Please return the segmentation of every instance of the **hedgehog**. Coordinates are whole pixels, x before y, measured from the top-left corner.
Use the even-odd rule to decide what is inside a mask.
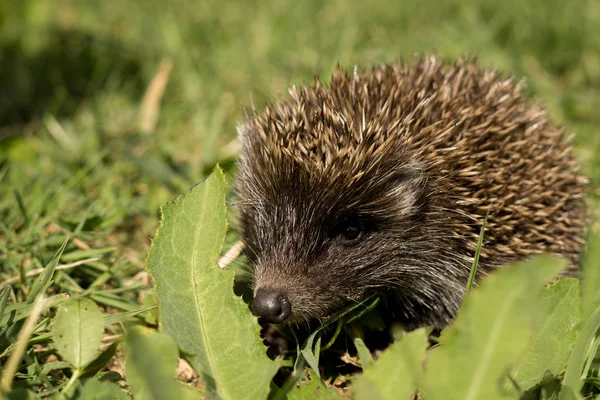
[[[482,225],[487,217],[477,279],[504,265],[514,263],[538,253],[560,254],[572,261],[568,271],[576,271],[585,236],[586,215],[585,196],[587,181],[580,173],[572,151],[572,136],[567,137],[563,130],[549,123],[542,106],[528,104],[523,83],[478,66],[477,60],[461,59],[450,64],[431,57],[419,58],[410,64],[400,63],[347,72],[338,67],[327,86],[317,78],[310,86],[290,88],[288,97],[249,115],[237,126],[241,149],[234,187],[240,214],[241,235],[253,272],[251,309],[261,322],[293,324],[322,321],[350,303],[375,295],[386,300],[397,321],[408,329],[424,326],[443,328],[450,323],[458,312],[475,255]]]

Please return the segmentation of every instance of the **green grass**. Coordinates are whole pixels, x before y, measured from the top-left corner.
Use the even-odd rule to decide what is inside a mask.
[[[246,109],[285,94],[287,86],[310,81],[315,74],[327,77],[338,63],[349,68],[411,58],[414,53],[433,54],[450,59],[465,55],[477,56],[482,65],[526,79],[531,97],[546,104],[551,119],[576,134],[577,154],[584,172],[592,179],[591,204],[596,210],[600,171],[600,2],[589,0],[408,1],[397,3],[378,0],[364,2],[340,0],[328,1],[157,1],[24,0],[0,2],[0,254],[0,283],[12,278],[9,303],[27,300],[36,276],[25,275],[46,265],[66,238],[70,238],[48,294],[86,295],[111,312],[135,311],[151,285],[136,275],[142,270],[149,242],[159,223],[158,207],[204,178],[218,161],[231,180],[235,150],[235,127]],[[140,131],[139,118],[144,92],[165,58],[173,63],[155,131],[148,133]],[[26,361],[30,369],[46,359],[29,350]],[[47,389],[66,377],[52,373],[41,385]],[[227,237],[228,244],[236,240],[234,232]],[[48,331],[48,326],[40,326],[38,333]]]

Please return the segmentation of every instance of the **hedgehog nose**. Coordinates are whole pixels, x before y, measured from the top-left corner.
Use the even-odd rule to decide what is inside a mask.
[[[252,305],[252,310],[255,315],[259,317],[262,322],[280,323],[286,320],[291,315],[291,305],[286,293],[280,290],[268,289],[259,289],[256,293]]]

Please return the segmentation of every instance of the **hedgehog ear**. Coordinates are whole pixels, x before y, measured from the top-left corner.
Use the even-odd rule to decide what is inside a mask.
[[[408,163],[404,163],[391,169],[392,175],[391,177],[395,184],[400,186],[409,187],[422,186],[424,185],[425,177],[424,167],[423,164],[417,161],[409,161]]]
[[[420,163],[412,161],[401,166],[396,168],[394,172],[394,177],[396,181],[401,182],[410,181],[410,182],[423,180],[424,176],[423,168]]]
[[[400,203],[396,204],[404,215],[410,215],[419,216],[425,208],[427,203],[426,189],[427,181],[423,166],[417,162],[411,162],[395,169],[393,173],[393,180],[392,189],[390,194]]]

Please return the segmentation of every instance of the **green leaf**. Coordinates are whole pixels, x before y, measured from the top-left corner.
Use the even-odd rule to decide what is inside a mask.
[[[0,394],[0,400],[37,400],[39,397],[33,392],[29,390],[22,388],[17,388],[12,390],[11,390],[4,398],[2,394]]]
[[[380,355],[373,365],[364,371],[354,382],[352,388],[354,396],[357,400],[385,399],[396,400],[410,400],[417,389],[417,385],[422,372],[422,364],[428,343],[426,331],[421,329],[403,335],[401,339],[396,341]]]
[[[101,370],[102,370],[115,354],[119,343],[118,341],[114,342],[104,350],[90,363],[85,367],[81,375],[81,378],[91,377],[97,374]]]
[[[367,368],[372,365],[374,361],[371,352],[368,348],[364,342],[363,338],[363,334],[359,326],[355,324],[350,324],[345,327],[347,333],[353,341],[363,368]]]
[[[5,311],[3,316],[0,320],[0,328],[8,324],[17,322],[22,320],[28,317],[34,305],[24,302],[20,302],[22,303],[13,304],[6,306]],[[48,308],[57,306],[62,303],[68,299],[68,295],[64,294],[60,294],[49,298],[45,300],[45,303]]]
[[[332,340],[323,348],[328,348],[333,342],[344,325],[344,324],[359,318],[375,308],[380,299],[371,296],[359,302],[350,304],[327,319],[313,331],[305,341],[301,349],[297,344],[297,350],[298,356],[295,361],[293,369],[293,375],[286,381],[284,385],[275,392],[271,398],[274,400],[284,399],[291,390],[295,387],[298,382],[304,378],[306,368],[306,364],[309,364],[316,376],[320,378],[320,373],[318,367],[318,362],[321,349],[320,343],[321,339],[320,333],[324,327],[337,321],[338,326]],[[316,346],[314,344],[316,338]]]
[[[90,293],[89,297],[97,303],[124,310],[129,311],[139,311],[139,304],[130,300],[126,300],[119,296],[120,295],[104,292],[96,292],[94,293]]]
[[[129,398],[121,389],[118,385],[107,382],[101,382],[96,379],[87,379],[79,394],[78,398],[88,400],[127,400]]]
[[[0,328],[6,326],[4,329],[0,329],[0,351],[4,351],[9,346],[14,343],[21,329],[25,319],[29,316],[33,308],[33,304],[29,304],[23,302],[6,306],[5,312],[0,324]],[[62,303],[68,299],[68,295],[64,294],[60,294],[45,300],[45,307],[52,307]],[[34,338],[30,339],[30,343],[39,337]]]
[[[161,208],[163,218],[157,234],[152,244],[147,262],[147,269],[153,277],[156,293],[159,299],[159,325],[161,330],[172,336],[191,364],[200,375],[210,397],[216,399],[257,399],[266,398],[271,380],[280,365],[268,358],[259,335],[259,325],[245,303],[233,293],[234,270],[220,270],[216,264],[226,231],[225,184],[222,172],[218,167],[205,182]]]
[[[9,295],[11,290],[10,286],[5,286],[0,293],[0,321],[3,319],[7,304],[8,298]],[[0,327],[4,325],[0,324]]]
[[[579,334],[575,345],[571,353],[564,376],[562,389],[559,396],[560,400],[565,400],[571,398],[570,396],[578,394],[582,384],[582,372],[586,363],[586,359],[596,356],[593,354],[589,354],[589,350],[600,328],[600,304],[593,312],[586,322]]]
[[[158,306],[154,305],[149,307],[131,311],[106,315],[103,316],[103,320],[105,326],[121,322],[125,322],[130,318],[143,313],[157,308]]]
[[[67,245],[69,238],[66,238],[59,249],[51,260],[44,269],[43,271],[38,277],[33,285],[31,290],[27,298],[27,303],[32,303],[39,294],[45,293],[51,283],[52,278],[56,267]]]
[[[340,395],[334,390],[327,388],[323,381],[319,378],[313,370],[309,370],[310,380],[309,382],[303,385],[296,387],[287,394],[287,400],[330,400],[341,399]]]
[[[582,271],[582,307],[583,313],[582,317],[585,322],[597,306],[600,305],[600,234],[596,234],[589,239],[587,253],[583,256]]]
[[[145,309],[149,311],[144,316],[146,322],[150,325],[158,325],[158,298],[154,292],[150,292],[145,295],[142,300],[142,304]]]
[[[50,361],[52,362],[47,362],[43,364],[42,371],[43,374],[46,375],[50,372],[55,370],[66,369],[71,369],[71,364],[67,362],[63,361]]]
[[[583,398],[578,392],[574,391],[571,387],[564,385],[563,385],[560,392],[559,397],[560,400],[583,400]]]
[[[97,354],[102,340],[104,329],[103,315],[96,304],[91,300],[82,298],[68,300],[59,307],[54,322],[53,338],[55,346],[59,353],[65,360],[69,362],[77,369],[81,369],[94,360]]]
[[[102,382],[108,382],[117,383],[125,378],[115,371],[100,371],[95,375],[95,379],[96,378]]]
[[[476,249],[467,284],[465,291],[464,298],[468,295],[471,289],[474,282],[476,276],[479,263],[480,254],[483,244],[484,235],[487,222],[489,214],[489,210],[484,219],[480,232]]]
[[[559,374],[565,367],[576,338],[578,325],[580,318],[579,280],[572,278],[561,280],[543,290],[540,297],[542,307],[542,311],[534,317],[534,335],[529,347],[513,371],[513,378],[523,390],[529,389],[541,381],[547,371],[554,375]]]
[[[128,352],[126,362],[126,375],[129,386],[137,400],[185,399],[190,397],[183,391],[183,387],[179,385],[176,379],[176,371],[178,355],[177,345],[169,335],[157,332],[142,335],[132,328],[127,335]]]
[[[320,380],[320,375],[318,363],[318,355],[320,351],[320,336],[317,342],[316,351],[312,349],[315,349],[314,342],[317,335],[320,331],[320,329],[316,329],[306,340],[303,347],[300,351],[300,354],[315,373]],[[298,365],[299,357],[296,361],[296,368]]]
[[[450,400],[507,399],[506,393],[502,393],[502,383],[506,377],[507,373],[517,362],[526,349],[532,334],[531,329],[533,318],[539,311],[539,292],[543,284],[552,279],[565,265],[564,261],[547,256],[540,256],[528,262],[515,266],[504,267],[483,280],[481,287],[466,298],[455,322],[440,338],[441,346],[431,353],[422,387],[423,397],[429,400],[439,399]]]

